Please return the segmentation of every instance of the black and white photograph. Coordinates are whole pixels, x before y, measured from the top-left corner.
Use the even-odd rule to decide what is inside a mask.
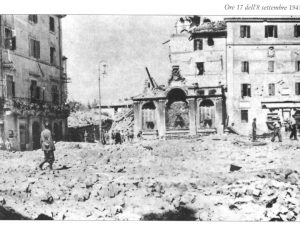
[[[247,15],[241,10],[235,15],[214,15],[202,13],[158,14],[36,14],[0,13],[0,220],[113,221],[182,221],[249,222],[300,221],[300,15]],[[227,6],[224,2],[221,7],[234,7],[239,10],[262,9],[262,5]]]

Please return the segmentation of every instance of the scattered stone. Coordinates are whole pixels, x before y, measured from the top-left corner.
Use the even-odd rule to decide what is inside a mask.
[[[0,205],[5,205],[6,203],[5,199],[1,196],[0,197]]]
[[[242,167],[231,164],[230,167],[230,172],[237,171],[241,169]]]

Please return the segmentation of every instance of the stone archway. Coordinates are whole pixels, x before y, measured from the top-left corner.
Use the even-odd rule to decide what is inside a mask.
[[[199,106],[200,119],[199,120],[200,125],[200,129],[206,129],[215,128],[215,109],[213,101],[209,99],[206,99],[201,102]]]
[[[168,92],[167,98],[166,111],[166,129],[169,130],[188,130],[189,128],[189,109],[188,104],[186,100],[186,94],[182,89],[178,88],[174,88]]]
[[[157,126],[156,121],[156,114],[155,112],[156,108],[153,102],[146,102],[142,107],[142,129],[148,131],[146,130],[150,131],[155,130]]]

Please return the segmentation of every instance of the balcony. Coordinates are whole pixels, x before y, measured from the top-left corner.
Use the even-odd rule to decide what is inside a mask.
[[[60,117],[66,117],[70,114],[70,109],[68,104],[55,104],[51,102],[41,100],[26,98],[15,97],[10,99],[5,99],[4,103],[4,107],[3,107],[5,111],[10,111],[15,114],[23,116],[39,116]]]

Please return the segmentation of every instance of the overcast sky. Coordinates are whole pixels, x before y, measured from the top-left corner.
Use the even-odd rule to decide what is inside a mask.
[[[130,97],[142,92],[144,81],[147,76],[145,69],[147,65],[151,74],[159,84],[166,84],[169,75],[170,67],[168,53],[168,45],[161,44],[169,39],[171,34],[175,32],[175,23],[179,17],[177,16],[128,16],[124,15],[120,16],[106,15],[69,15],[62,19],[63,31],[63,54],[68,57],[68,63],[67,72],[72,81],[68,86],[69,98],[83,102],[92,102],[94,98],[98,99],[98,65],[101,60],[106,60],[109,67],[107,76],[102,81],[102,98],[104,103],[114,102],[120,98]]]

